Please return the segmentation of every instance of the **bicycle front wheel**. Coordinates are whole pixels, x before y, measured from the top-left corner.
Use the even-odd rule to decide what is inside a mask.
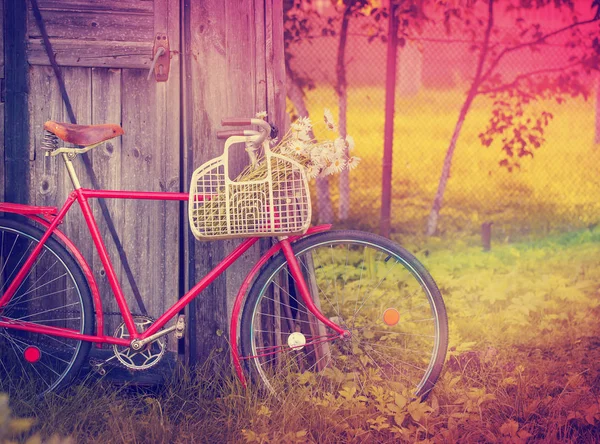
[[[242,357],[249,364],[252,375],[262,381],[268,390],[277,395],[284,393],[292,384],[310,385],[319,390],[336,393],[348,384],[358,390],[364,390],[375,385],[396,391],[424,397],[431,391],[442,369],[448,342],[448,332],[446,310],[438,288],[428,272],[409,252],[387,239],[369,233],[349,231],[332,231],[311,236],[294,244],[293,249],[309,285],[314,301],[325,316],[351,333],[350,338],[344,339],[320,322],[309,312],[300,296],[284,256],[280,254],[270,262],[253,285],[242,313],[241,334]]]
[[[79,266],[61,244],[51,238],[46,243],[28,274],[6,306],[0,308],[0,320],[16,324],[24,322],[37,325],[72,329],[85,334],[93,334],[94,326],[93,305],[88,284]],[[68,383],[80,368],[88,353],[91,343],[82,341],[9,328],[0,328],[0,391],[7,391],[18,398],[28,393],[39,395],[56,390]],[[6,290],[43,235],[42,231],[28,224],[2,218],[0,222],[0,296]]]

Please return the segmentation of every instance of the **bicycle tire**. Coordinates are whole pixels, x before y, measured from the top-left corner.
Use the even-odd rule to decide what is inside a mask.
[[[0,310],[0,317],[4,320],[24,320],[42,325],[69,328],[88,334],[93,334],[95,322],[93,304],[88,282],[79,265],[65,248],[54,238],[50,236],[27,276],[7,305]],[[0,389],[18,397],[27,393],[40,396],[52,391],[57,391],[70,383],[79,371],[88,354],[91,346],[90,342],[0,327]],[[8,218],[0,218],[0,295],[6,289],[11,279],[21,267],[29,253],[43,236],[43,231],[30,224]]]
[[[291,385],[309,385],[337,394],[347,383],[359,391],[374,384],[424,399],[433,388],[442,370],[448,343],[448,323],[444,302],[436,284],[422,264],[406,250],[389,240],[373,234],[354,231],[331,231],[310,236],[292,245],[305,276],[315,274],[308,286],[318,291],[319,297],[315,299],[324,315],[351,332],[350,340],[342,339],[308,312],[296,290],[284,256],[281,252],[267,264],[253,285],[244,306],[241,321],[241,344],[242,358],[250,368],[251,378],[260,380],[269,392],[279,396],[287,391]],[[301,333],[291,342],[290,338],[295,331]]]

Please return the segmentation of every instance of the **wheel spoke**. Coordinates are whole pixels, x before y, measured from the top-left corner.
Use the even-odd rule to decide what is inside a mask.
[[[64,248],[51,237],[46,243],[10,301],[2,308],[1,315],[5,322],[21,322],[92,333],[93,318],[91,313],[92,305],[88,287],[82,288],[80,282],[85,282],[85,277],[74,260]],[[90,344],[78,340],[11,328],[0,328],[0,390],[8,391],[18,397],[22,389],[36,390],[38,395],[57,389],[79,369]],[[41,231],[26,224],[0,219],[1,242],[0,247],[0,287],[7,288],[37,245],[42,235]],[[32,357],[26,350],[32,346],[39,350],[39,358]]]
[[[447,346],[447,321],[444,306],[439,291],[426,271],[410,254],[389,241],[374,235],[352,232],[316,234],[298,242],[293,248],[304,275],[308,277],[309,287],[318,292],[313,301],[324,316],[347,329],[351,336],[341,338],[314,318],[298,295],[298,290],[279,283],[296,286],[284,259],[274,260],[260,275],[251,291],[242,315],[242,351],[267,387],[278,395],[285,396],[287,384],[293,384],[299,374],[308,374],[302,380],[304,385],[308,381],[321,389],[337,392],[343,381],[354,381],[359,389],[366,387],[372,374],[383,385],[402,382],[418,396],[424,395],[425,386],[429,391],[440,373]],[[388,325],[383,312],[391,307],[401,313],[400,323]],[[305,344],[301,350],[291,349],[287,342],[291,334],[299,334]],[[333,335],[331,340],[319,341],[321,335]]]

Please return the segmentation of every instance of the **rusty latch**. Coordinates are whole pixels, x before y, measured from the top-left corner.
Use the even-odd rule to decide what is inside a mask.
[[[148,77],[148,81],[154,71],[154,77],[157,82],[164,82],[168,80],[168,78],[170,67],[170,53],[169,42],[166,33],[157,33],[154,42],[152,63]]]

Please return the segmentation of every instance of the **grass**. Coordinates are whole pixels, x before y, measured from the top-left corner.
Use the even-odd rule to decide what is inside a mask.
[[[152,391],[92,381],[34,404],[12,400],[16,416],[37,418],[33,431],[46,438],[52,435],[70,436],[77,442],[150,442],[154,443],[201,442],[390,442],[593,442],[600,434],[600,329],[597,320],[600,314],[600,268],[597,250],[600,239],[600,228],[550,236],[531,242],[493,244],[490,252],[482,252],[476,236],[463,235],[455,240],[405,238],[405,243],[430,269],[445,296],[450,322],[450,349],[445,369],[435,390],[426,402],[412,401],[404,394],[378,391],[376,384],[353,393],[340,391],[329,397],[312,392],[309,387],[296,387],[284,401],[262,396],[255,385],[244,391],[232,375],[213,375],[208,365],[193,377],[182,369],[167,385]]]
[[[510,173],[497,165],[502,156],[497,142],[487,149],[480,144],[478,135],[485,127],[490,114],[491,104],[486,98],[479,98],[475,102],[464,124],[455,155],[441,215],[439,235],[454,235],[458,232],[477,233],[482,222],[494,222],[494,233],[504,239],[539,237],[560,231],[571,230],[597,223],[600,219],[600,185],[596,165],[600,164],[600,150],[593,142],[595,127],[595,110],[593,101],[573,100],[562,105],[547,103],[536,105],[537,109],[548,109],[555,115],[546,132],[546,143],[535,152],[534,158],[521,159],[521,169]],[[424,90],[413,97],[397,98],[394,137],[392,227],[395,232],[414,235],[422,232],[435,194],[444,157],[464,95],[461,90]],[[348,224],[376,230],[380,210],[384,115],[384,89],[372,87],[355,87],[349,90],[348,132],[356,139],[356,154],[363,159],[362,164],[351,173],[351,219]],[[336,114],[337,99],[332,88],[322,86],[308,93],[307,102],[314,121],[320,120],[323,107],[329,107]]]
[[[600,151],[593,143],[594,111],[591,103],[575,102],[565,106],[548,105],[556,117],[547,131],[547,143],[530,159],[524,159],[521,170],[510,174],[496,165],[501,158],[498,147],[482,148],[477,137],[487,120],[490,104],[478,100],[468,117],[460,139],[446,196],[438,237],[426,238],[421,235],[462,95],[454,91],[423,91],[416,97],[398,99],[395,135],[393,194],[393,237],[413,252],[426,265],[442,290],[450,322],[450,348],[445,369],[432,395],[423,403],[399,393],[382,392],[374,385],[355,393],[341,391],[328,397],[311,392],[310,387],[296,387],[284,401],[262,396],[254,385],[244,391],[232,375],[213,375],[210,364],[193,374],[182,369],[163,387],[153,390],[117,386],[91,380],[58,395],[52,395],[37,403],[12,399],[13,417],[36,417],[36,425],[9,432],[22,441],[35,432],[45,439],[54,435],[69,436],[76,442],[176,443],[181,442],[561,442],[594,442],[600,434],[600,302],[599,229],[595,225],[600,218],[598,166]],[[350,93],[348,126],[357,143],[357,154],[364,162],[352,175],[352,212],[349,226],[375,229],[378,222],[383,121],[383,90],[374,88],[354,88]],[[313,115],[319,115],[323,106],[333,107],[336,101],[333,91],[321,87],[307,96]],[[485,221],[494,221],[491,252],[481,250],[478,227]],[[0,403],[0,433],[6,433],[9,415]]]

